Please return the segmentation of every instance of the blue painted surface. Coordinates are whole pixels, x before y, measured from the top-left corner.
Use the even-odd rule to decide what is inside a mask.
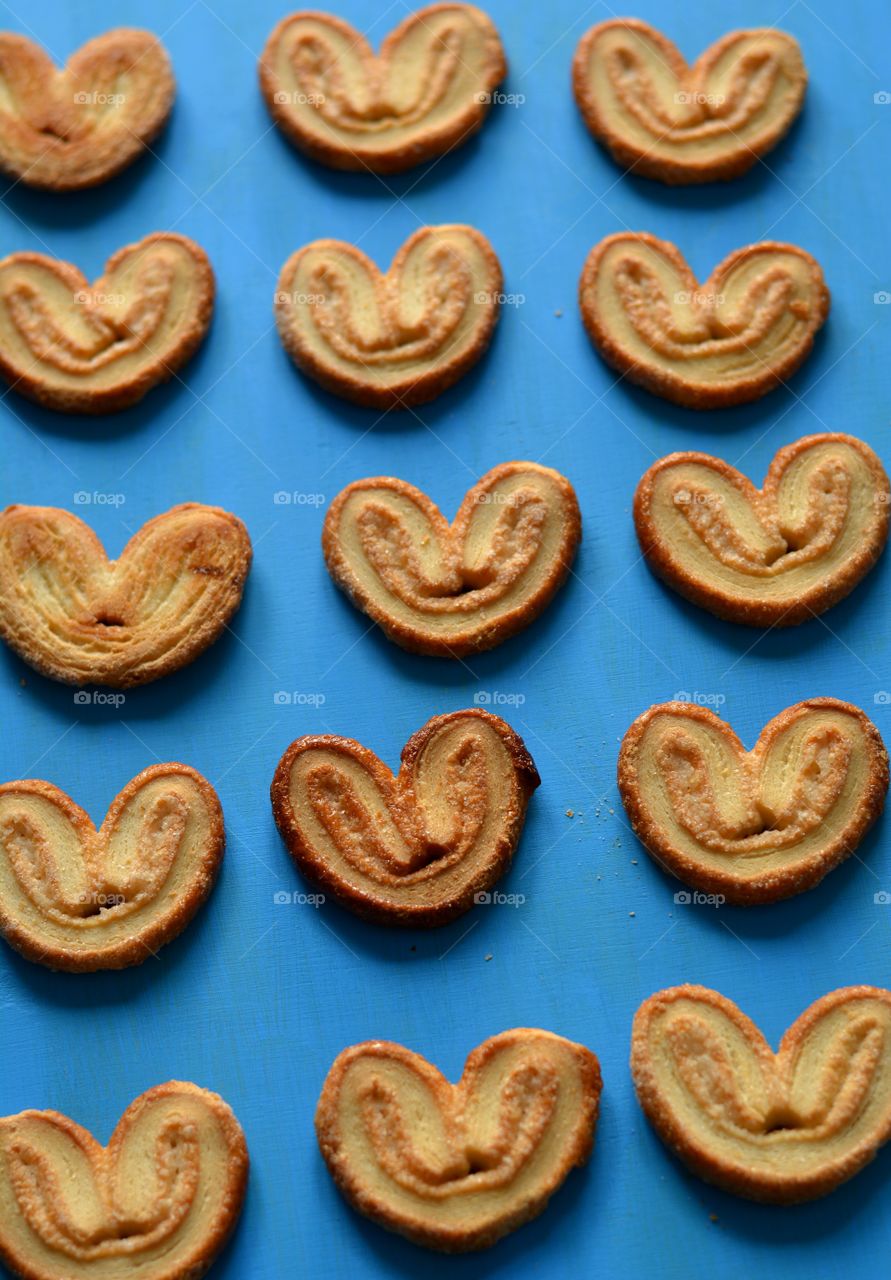
[[[256,87],[255,58],[283,7],[279,0],[118,1],[3,5],[3,25],[32,32],[60,58],[109,24],[147,25],[164,37],[180,82],[175,114],[154,155],[97,191],[55,198],[16,187],[0,207],[1,250],[39,249],[78,263],[92,279],[115,248],[158,228],[185,231],[208,249],[220,286],[212,333],[183,378],[125,414],[90,421],[44,412],[11,395],[2,399],[2,500],[78,509],[115,554],[142,521],[184,499],[222,504],[246,519],[256,548],[255,566],[232,633],[186,671],[128,695],[122,707],[74,705],[72,690],[37,677],[6,651],[0,654],[1,776],[43,776],[63,787],[99,821],[118,788],[154,759],[189,761],[218,786],[229,828],[225,870],[208,906],[179,940],[136,971],[81,977],[51,974],[4,949],[0,959],[0,1113],[53,1105],[106,1139],[126,1103],[148,1086],[175,1076],[218,1089],[236,1109],[255,1161],[246,1210],[234,1244],[213,1272],[222,1280],[297,1276],[471,1276],[648,1275],[832,1277],[886,1257],[891,1237],[888,1154],[824,1203],[782,1211],[745,1204],[691,1179],[663,1150],[637,1110],[626,1063],[633,1010],[653,990],[689,979],[716,987],[739,1002],[773,1041],[810,1001],[840,984],[889,982],[890,908],[875,905],[874,893],[891,887],[887,823],[816,890],[790,903],[749,911],[675,906],[675,889],[630,836],[615,790],[618,739],[638,711],[683,690],[712,698],[748,744],[776,711],[805,696],[829,693],[859,703],[891,734],[888,623],[889,561],[821,622],[770,636],[715,621],[656,584],[640,561],[629,512],[634,485],[650,461],[673,449],[702,448],[741,466],[759,483],[776,448],[813,430],[852,430],[889,461],[891,306],[874,305],[874,293],[891,287],[886,180],[891,110],[873,97],[891,86],[887,17],[873,0],[773,2],[639,2],[634,12],[661,25],[690,57],[731,27],[779,23],[800,39],[812,77],[804,116],[764,165],[728,186],[673,190],[622,174],[586,135],[567,87],[576,39],[610,10],[561,0],[487,0],[512,62],[507,90],[527,100],[494,111],[481,136],[447,159],[388,181],[333,173],[302,160],[270,125]],[[369,1037],[390,1037],[424,1053],[455,1079],[469,1050],[486,1036],[514,1025],[542,1026],[583,1041],[600,1055],[606,1087],[595,1155],[539,1219],[481,1258],[432,1258],[354,1215],[340,1200],[315,1149],[311,1116],[326,1069],[342,1047]],[[514,868],[500,887],[526,899],[520,908],[480,908],[446,929],[415,936],[363,924],[334,907],[274,906],[275,892],[303,890],[272,825],[266,790],[279,754],[297,734],[327,730],[359,738],[395,766],[403,740],[431,714],[469,705],[480,689],[524,697],[504,714],[524,736],[543,774]],[[586,528],[575,577],[538,624],[506,645],[462,666],[409,656],[388,643],[332,587],[318,548],[324,506],[274,503],[277,490],[332,496],[354,477],[391,472],[422,486],[451,515],[468,485],[492,465],[515,456],[542,460],[568,474],[578,489]],[[744,408],[698,417],[615,381],[589,347],[576,310],[577,278],[589,247],[618,228],[645,229],[677,242],[701,277],[736,246],[769,237],[797,242],[819,257],[833,292],[833,313],[811,359],[788,388]],[[474,373],[432,405],[383,419],[323,394],[293,370],[274,332],[270,302],[279,266],[295,248],[321,235],[350,239],[383,264],[420,223],[467,220],[490,236],[521,306],[506,309],[490,354]],[[338,9],[378,40],[407,7],[343,0]],[[74,507],[75,492],[125,495],[124,504]],[[324,695],[324,704],[276,705],[275,692]]]

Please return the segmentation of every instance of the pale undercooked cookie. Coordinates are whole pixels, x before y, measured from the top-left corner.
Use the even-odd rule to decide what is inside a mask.
[[[433,717],[406,742],[397,776],[371,751],[355,741],[332,735],[312,735],[296,739],[283,754],[272,781],[271,796],[275,822],[299,871],[356,914],[385,924],[428,927],[443,925],[471,908],[478,894],[486,894],[507,870],[520,839],[528,801],[541,780],[522,739],[502,719],[476,708]]]
[[[53,969],[83,972],[139,965],[182,931],[211,893],[222,860],[225,842],[222,809],[213,786],[193,768],[176,762],[153,765],[134,777],[115,798],[100,829],[66,793],[44,780],[20,780],[0,785],[0,934],[27,958]]]
[[[76,266],[35,252],[18,252],[0,260],[0,375],[19,393],[47,407],[66,412],[101,414],[124,409],[139,401],[151,388],[171,378],[193,355],[205,337],[212,316],[215,286],[212,268],[202,248],[185,236],[158,232],[117,251],[106,263],[104,274],[91,285]]]
[[[270,35],[259,66],[261,90],[273,119],[290,141],[312,158],[337,169],[369,171],[382,174],[399,172],[458,147],[481,127],[491,104],[494,89],[505,78],[507,67],[498,31],[484,12],[469,4],[439,3],[410,14],[384,39],[379,56],[357,30],[339,17],[316,11],[299,11],[282,19]]]
[[[786,134],[801,108],[807,85],[807,74],[798,43],[790,34],[771,28],[733,31],[712,45],[690,67],[674,44],[648,23],[634,19],[613,19],[593,27],[582,37],[573,62],[573,92],[587,126],[619,163],[635,172],[673,185],[731,179],[745,172]]]
[[[842,433],[824,433],[803,438],[777,451],[761,490],[725,461],[699,452],[677,452],[655,462],[641,478],[634,500],[634,518],[641,549],[653,571],[683,596],[723,618],[753,626],[791,626],[823,612],[847,595],[876,563],[888,540],[890,481],[877,455],[863,441]]]
[[[239,607],[251,559],[251,542],[241,520],[217,507],[186,502],[147,522],[132,536],[118,560],[110,561],[94,532],[74,514],[52,507],[10,506],[0,514],[0,637],[25,661],[46,676],[70,684],[96,683],[121,689],[144,684],[188,664],[217,639]]]
[[[451,1254],[488,1247],[541,1212],[574,1166],[583,1165],[592,1153],[602,1081],[597,1057],[583,1046],[542,1030],[521,1028],[501,1033],[483,1042],[469,1055],[459,1084],[453,1085],[423,1057],[397,1044],[377,1040],[349,1047],[337,1057],[326,1079],[315,1115],[320,1150],[339,1189],[354,1209],[421,1245]]]
[[[31,1110],[0,1119],[0,1258],[13,1274],[25,1280],[196,1280],[209,1270],[237,1223],[247,1186],[249,1161],[244,1135],[231,1109],[218,1095],[190,1083],[172,1081],[145,1091],[126,1109],[107,1146],[101,1146],[86,1129],[54,1110]]]
[[[826,1195],[869,1163],[891,1135],[891,992],[872,986],[853,986],[832,991],[812,1004],[785,1032],[776,1055],[752,1021],[730,1000],[715,991],[696,985],[684,985],[655,993],[640,1006],[633,1023],[631,1069],[640,1105],[660,1137],[696,1175],[728,1191],[758,1201],[789,1205]]]
[[[531,623],[550,602],[568,574],[581,538],[581,516],[573,485],[559,473],[535,463],[516,461],[498,465],[481,478],[466,494],[451,526],[427,495],[399,478],[381,477],[355,481],[337,495],[327,513],[323,531],[323,550],[328,568],[337,585],[398,644],[413,651],[436,656],[458,657],[494,647]]]
[[[695,409],[727,407],[757,399],[790,377],[805,360],[829,311],[829,295],[819,263],[808,253],[793,245],[767,241],[734,251],[700,286],[677,246],[646,233],[621,233],[608,236],[589,253],[580,281],[579,298],[585,328],[604,360],[629,380],[670,401]]]
[[[352,243],[328,239],[315,241],[293,254],[282,268],[275,297],[276,322],[283,346],[300,369],[330,391],[362,405],[378,409],[406,408],[431,400],[453,385],[479,360],[489,345],[499,314],[503,282],[500,264],[487,238],[469,225],[422,226],[402,245],[386,275]]]
[[[877,728],[859,708],[834,698],[813,698],[787,708],[765,726],[754,748],[748,753],[732,729],[707,707],[677,701],[653,706],[634,721],[623,739],[618,762],[618,788],[635,833],[659,864],[692,887],[741,905],[773,902],[812,887],[854,851],[883,809],[889,782],[888,754]]]
[[[0,171],[29,186],[62,192],[95,186],[116,175],[144,152],[164,126],[172,109],[176,86],[168,57],[162,43],[148,31],[119,27],[84,43],[63,69],[58,69],[43,48],[22,34],[0,32]]]

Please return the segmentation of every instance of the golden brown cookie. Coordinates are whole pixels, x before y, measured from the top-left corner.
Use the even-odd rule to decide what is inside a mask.
[[[759,398],[790,377],[805,360],[829,311],[829,294],[821,268],[812,256],[794,245],[767,241],[734,251],[700,286],[677,246],[646,233],[619,233],[607,237],[589,253],[580,281],[580,306],[587,333],[605,361],[629,380],[672,402],[695,409],[712,409],[740,404]]]
[[[132,163],[160,133],[171,111],[176,87],[168,56],[161,42],[149,32],[128,27],[109,31],[85,43],[60,71],[41,46],[19,33],[0,32],[0,171],[32,187],[62,192],[100,185]]]
[[[738,905],[769,903],[811,888],[854,851],[883,809],[889,782],[888,754],[877,728],[859,708],[834,698],[813,698],[787,708],[765,726],[754,748],[748,753],[732,729],[707,707],[677,701],[653,706],[634,721],[624,737],[618,759],[618,788],[635,833],[659,864],[692,887]]]
[[[118,251],[107,261],[104,273],[92,286],[76,266],[39,253],[19,252],[0,260],[0,375],[19,393],[47,407],[66,412],[105,414],[132,406],[156,385],[169,380],[195,353],[209,328],[214,302],[214,275],[204,250],[189,238],[171,233],[155,233]]]
[[[221,864],[225,841],[222,810],[215,790],[201,774],[185,764],[167,763],[148,767],[130,781],[115,798],[100,829],[66,793],[45,780],[20,780],[0,785],[0,934],[27,958],[53,969],[82,972],[139,965],[182,931],[209,896]]]
[[[875,452],[861,440],[843,433],[825,433],[802,438],[777,452],[761,490],[728,463],[700,452],[677,452],[655,462],[641,478],[634,500],[634,518],[641,549],[654,572],[682,595],[720,617],[753,626],[791,626],[826,611],[852,591],[880,557],[888,538],[891,491],[887,474]]]
[[[640,1006],[633,1024],[631,1070],[640,1105],[662,1140],[697,1175],[731,1193],[759,1201],[789,1205],[826,1195],[869,1163],[891,1135],[891,992],[872,986],[853,986],[832,991],[812,1004],[785,1033],[775,1055],[757,1027],[726,997],[702,986],[684,985],[655,993]]]
[[[546,608],[568,574],[581,538],[581,518],[576,495],[569,481],[558,472],[534,463],[515,461],[495,466],[468,491],[451,526],[427,495],[406,482],[392,477],[371,478],[350,483],[331,503],[323,528],[323,550],[328,568],[336,584],[398,644],[413,651],[436,656],[459,657],[493,647],[525,628]]]
[[[54,1110],[30,1110],[0,1120],[0,1257],[13,1274],[27,1280],[198,1280],[207,1273],[234,1229],[243,1205],[250,1163],[244,1135],[231,1109],[218,1095],[190,1083],[173,1081],[147,1090],[126,1109],[107,1146],[101,1146],[86,1129]]]
[[[469,1055],[460,1082],[453,1086],[426,1059],[397,1044],[377,1040],[349,1047],[337,1057],[326,1079],[316,1113],[317,1140],[332,1177],[350,1205],[379,1224],[429,1248],[453,1254],[488,1247],[540,1213],[574,1166],[583,1165],[592,1153],[602,1081],[597,1057],[583,1046],[542,1030],[521,1028],[501,1033],[483,1042]]]
[[[650,25],[637,19],[614,19],[595,26],[582,37],[572,65],[575,98],[588,128],[609,150],[618,163],[637,173],[673,185],[731,179],[745,172],[782,139],[800,111],[808,81],[799,45],[791,35],[773,28],[733,31],[712,45],[690,67],[672,42]]]
[[[299,871],[356,914],[385,924],[429,928],[447,923],[468,910],[479,895],[485,895],[508,869],[521,835],[528,801],[541,780],[522,739],[500,718],[477,708],[433,717],[406,742],[398,776],[362,744],[334,735],[312,735],[296,739],[283,754],[270,787],[275,822]]]
[[[369,171],[382,174],[397,173],[458,147],[482,126],[496,88],[508,71],[498,31],[484,12],[470,4],[438,3],[410,14],[384,39],[379,56],[354,26],[330,14],[303,10],[287,16],[273,29],[262,55],[259,68],[261,89],[272,118],[293,144],[314,159],[337,169]]]
[[[402,245],[386,275],[353,244],[335,240],[317,240],[293,254],[282,268],[275,297],[275,317],[281,341],[297,367],[328,390],[364,406],[380,409],[405,408],[432,400],[460,379],[485,354],[498,318],[503,286],[501,266],[487,238],[470,226],[446,225],[420,228]]]
[[[186,502],[147,522],[133,535],[118,560],[110,561],[94,532],[74,514],[52,507],[10,506],[0,513],[0,637],[26,662],[45,675],[68,684],[94,683],[123,689],[152,681],[189,663],[217,639],[239,607],[252,555],[248,532],[238,518],[216,507]]]

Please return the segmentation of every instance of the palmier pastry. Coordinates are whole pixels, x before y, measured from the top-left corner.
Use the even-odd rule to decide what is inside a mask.
[[[181,932],[207,898],[217,877],[224,850],[223,814],[215,790],[203,776],[185,764],[169,763],[150,766],[130,781],[116,797],[100,829],[67,794],[44,780],[20,780],[0,785],[0,933],[26,957],[50,968],[81,972],[138,965]]]
[[[375,1040],[347,1048],[337,1057],[325,1081],[315,1117],[320,1150],[339,1189],[352,1206],[381,1225],[427,1247],[450,1253],[486,1248],[540,1213],[573,1167],[585,1164],[592,1150],[602,1088],[598,1059],[587,1048],[546,1031],[521,1028],[501,1033],[483,1042],[469,1055],[460,1082],[454,1086],[424,1058],[397,1044]]]
[[[101,1146],[86,1129],[56,1111],[31,1110],[0,1119],[0,1257],[13,1274],[27,1280],[196,1280],[207,1273],[236,1225],[246,1190],[249,1162],[244,1135],[231,1109],[218,1095],[193,1084],[174,1081],[148,1089],[127,1108],[106,1147]]]
[[[165,125],[173,104],[176,87],[169,60],[162,43],[148,31],[119,27],[86,42],[60,71],[42,48],[22,34],[0,32],[0,171],[32,187],[62,192],[97,186],[121,171],[141,155]]]
[[[690,886],[742,906],[770,902],[810,889],[852,852],[883,810],[889,779],[888,755],[876,726],[856,706],[831,698],[813,698],[790,707],[770,721],[749,753],[730,727],[708,708],[676,701],[651,707],[634,721],[623,739],[618,762],[618,787],[635,833],[658,863]]]
[[[715,991],[696,985],[684,985],[657,992],[640,1006],[633,1023],[631,1069],[639,1102],[658,1135],[695,1174],[733,1194],[764,1202],[791,1204],[824,1196],[868,1164],[891,1135],[891,992],[872,986],[853,986],[832,991],[812,1004],[785,1033],[775,1055],[755,1024],[731,1001]]]
[[[217,507],[188,502],[150,520],[133,535],[118,560],[110,561],[94,532],[72,513],[52,507],[10,506],[0,513],[0,637],[26,662],[46,676],[70,684],[95,683],[121,689],[143,684],[187,665],[219,637],[238,608],[251,560],[251,543],[242,521]]]
[[[519,841],[529,799],[541,780],[522,739],[501,719],[480,709],[469,709],[433,717],[406,742],[398,776],[362,744],[332,734],[298,737],[283,754],[272,781],[271,796],[275,822],[299,871],[354,913],[384,924],[431,928],[454,920],[488,892],[508,868]]]
[[[92,286],[76,266],[39,253],[19,252],[0,260],[0,374],[15,391],[53,410],[101,415],[130,407],[157,385],[170,379],[198,349],[210,325],[214,296],[214,276],[205,252],[192,239],[172,233],[155,233],[118,251],[107,261],[104,274]]]
[[[803,438],[777,452],[761,490],[728,463],[700,452],[678,452],[658,460],[642,477],[635,496],[634,517],[640,546],[651,568],[679,593],[722,618],[754,626],[790,626],[822,613],[848,594],[875,564],[888,540],[890,481],[878,457],[864,442],[843,433],[825,433]]]
[[[411,14],[384,39],[379,56],[354,26],[330,14],[304,10],[285,17],[272,31],[259,63],[261,89],[272,118],[294,145],[316,160],[337,169],[369,171],[382,174],[399,172],[458,147],[482,126],[495,90],[508,72],[498,31],[482,10],[462,3],[437,3]]]
[[[829,295],[820,266],[812,256],[794,245],[767,241],[734,251],[700,286],[677,247],[648,233],[619,233],[607,237],[589,253],[580,281],[580,305],[585,328],[604,360],[629,380],[672,402],[695,409],[712,409],[740,404],[759,398],[790,377],[806,359],[829,310]]]
[[[458,657],[494,647],[524,628],[546,608],[568,574],[581,538],[581,516],[573,487],[560,473],[535,463],[515,461],[494,467],[467,492],[451,526],[435,504],[414,486],[393,477],[371,478],[350,483],[331,503],[323,528],[323,549],[328,569],[337,585],[398,644],[412,651],[437,656]]]
[[[607,147],[618,163],[638,174],[676,185],[730,179],[747,171],[785,135],[801,109],[808,77],[798,43],[791,35],[772,28],[736,31],[721,38],[690,67],[674,44],[649,24],[635,19],[613,19],[593,27],[582,38],[572,63],[575,98],[590,132]]]
[[[364,406],[380,409],[405,408],[432,400],[459,380],[484,355],[498,319],[503,282],[500,264],[486,237],[468,225],[421,227],[402,245],[386,275],[352,243],[328,239],[315,241],[292,255],[282,268],[275,297],[275,317],[281,341],[297,367],[328,390]]]

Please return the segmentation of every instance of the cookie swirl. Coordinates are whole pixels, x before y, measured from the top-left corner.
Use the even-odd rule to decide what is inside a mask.
[[[276,320],[281,340],[297,366],[327,389],[363,405],[381,409],[407,407],[431,400],[458,380],[485,353],[498,317],[503,278],[498,260],[485,236],[469,226],[422,227],[405,242],[385,276],[356,246],[336,240],[318,240],[295,253],[282,268],[275,300]]]
[[[771,28],[731,32],[713,45],[690,67],[674,44],[649,24],[635,19],[615,19],[592,27],[581,39],[572,65],[575,98],[589,130],[607,147],[617,162],[639,174],[675,185],[731,179],[747,171],[785,135],[802,107],[808,77],[797,41],[787,33]]]
[[[412,13],[384,39],[379,56],[350,24],[327,13],[299,11],[283,19],[271,33],[260,62],[260,84],[270,114],[291,142],[314,159],[338,169],[396,173],[457,147],[482,126],[495,88],[506,75],[505,58],[496,27],[480,9],[468,4],[440,3]]]
[[[782,1204],[795,1203],[823,1196],[858,1172],[891,1136],[891,992],[866,985],[835,990],[812,1004],[786,1032],[775,1055],[756,1026],[731,1001],[715,991],[691,984],[660,991],[640,1005],[633,1024],[631,1067],[639,1102],[658,1134],[694,1173],[730,1192],[751,1199]]]
[[[219,508],[187,502],[147,522],[130,540],[118,560],[110,561],[94,532],[73,514],[55,508],[12,506],[0,514],[0,637],[25,661],[46,676],[70,684],[94,683],[124,689],[152,681],[189,663],[217,639],[239,607],[251,559],[251,542],[242,521]]]
[[[815,335],[828,315],[829,296],[819,264],[800,247],[770,241],[737,250],[721,263],[700,286],[676,246],[646,233],[619,233],[606,238],[589,253],[580,281],[580,306],[587,333],[605,360],[631,381],[675,403],[698,409],[725,407],[757,399],[790,377],[809,355]]]
[[[121,27],[86,42],[60,71],[42,48],[24,35],[0,32],[0,171],[32,187],[63,192],[95,186],[117,174],[143,153],[165,125],[173,104],[175,84],[169,60],[161,42],[148,31]]]
[[[89,1132],[55,1111],[30,1111],[0,1119],[0,1257],[15,1274],[35,1280],[85,1280],[100,1275],[111,1280],[123,1280],[137,1272],[147,1280],[185,1280],[205,1274],[237,1223],[247,1185],[248,1155],[243,1133],[229,1106],[217,1095],[188,1083],[172,1082],[150,1089],[134,1101],[122,1117],[107,1147],[100,1146]]]
[[[723,460],[698,452],[674,453],[654,463],[643,476],[635,493],[634,518],[641,549],[652,569],[679,593],[721,617],[753,626],[789,626],[801,623],[833,606],[851,591],[876,563],[887,542],[891,501],[890,481],[877,455],[867,444],[845,433],[825,433],[802,438],[777,452],[761,490]]]
[[[529,798],[540,782],[536,768],[521,738],[501,719],[480,709],[469,709],[432,718],[409,739],[402,752],[402,766],[396,777],[374,753],[356,742],[333,735],[313,735],[297,739],[282,755],[271,786],[273,813],[280,832],[299,870],[355,913],[383,923],[427,927],[443,925],[469,909],[478,893],[489,891],[508,868],[520,838]]]
[[[755,747],[748,753],[731,728],[706,707],[677,702],[655,705],[635,720],[623,739],[618,762],[618,787],[636,835],[659,864],[690,886],[740,905],[773,902],[812,887],[851,854],[883,810],[889,779],[888,755],[879,732],[861,709],[832,698],[813,698],[786,709],[765,727]]]
[[[458,1085],[451,1085],[427,1060],[397,1044],[377,1041],[356,1045],[340,1053],[326,1078],[315,1117],[320,1150],[336,1183],[349,1202],[372,1219],[422,1245],[449,1253],[485,1248],[541,1212],[574,1165],[584,1164],[591,1152],[598,1113],[601,1085],[598,1059],[584,1047],[542,1030],[516,1029],[491,1038],[472,1051]]]
[[[324,522],[323,549],[330,574],[356,605],[374,619],[394,642],[414,651],[437,656],[458,657],[495,646],[528,625],[546,607],[567,576],[581,537],[581,519],[576,495],[569,481],[557,472],[534,463],[512,462],[493,467],[466,495],[451,526],[428,496],[402,480],[386,476],[353,482],[334,499]]]
[[[185,928],[212,890],[224,852],[223,815],[214,789],[196,770],[178,763],[152,765],[130,781],[115,799],[98,832],[88,815],[60,789],[42,780],[21,780],[0,785],[0,933],[25,956],[50,968],[81,972],[140,964]]]
[[[101,414],[129,407],[183,366],[201,344],[209,326],[214,300],[214,276],[203,249],[188,238],[170,233],[156,233],[118,251],[108,260],[103,276],[91,285],[75,266],[35,252],[17,252],[0,261],[0,374],[17,392],[48,407],[66,412]]]

